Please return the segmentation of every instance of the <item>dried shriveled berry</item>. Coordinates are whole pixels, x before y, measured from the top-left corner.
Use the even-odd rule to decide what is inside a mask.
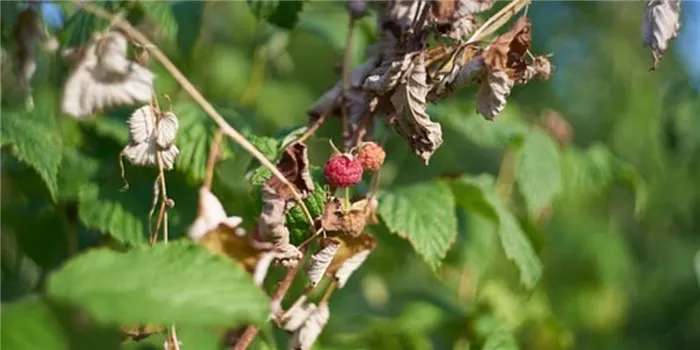
[[[341,154],[330,158],[326,163],[324,167],[324,176],[332,187],[348,187],[356,184],[360,182],[362,178],[363,168],[358,160],[347,154]]]
[[[386,154],[380,145],[373,142],[366,142],[360,146],[357,155],[356,159],[360,162],[364,170],[371,171],[376,171],[382,166],[385,159]]]

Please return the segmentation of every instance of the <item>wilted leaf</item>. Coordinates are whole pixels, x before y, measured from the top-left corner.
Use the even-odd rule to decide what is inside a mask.
[[[318,307],[314,304],[309,302],[305,302],[297,305],[294,305],[291,309],[287,311],[285,316],[284,321],[283,329],[288,332],[295,332],[303,325],[306,320]]]
[[[407,81],[397,87],[391,98],[391,102],[396,112],[396,116],[390,121],[398,133],[409,142],[413,152],[428,164],[429,159],[442,143],[442,130],[440,124],[432,121],[426,111],[426,99],[429,89],[426,83],[426,72],[423,59],[420,55],[413,63],[412,67],[407,74]]]
[[[248,322],[262,322],[268,314],[268,299],[262,290],[254,286],[249,276],[230,261],[209,252],[193,243],[177,241],[168,243],[162,243],[150,248],[137,248],[124,254],[104,249],[93,250],[76,257],[50,276],[47,290],[50,297],[82,307],[98,320],[102,322],[133,323],[149,323],[157,325],[168,325],[173,323],[215,326],[233,326]],[[122,301],[120,308],[114,306],[115,297]]]
[[[503,71],[490,71],[487,75],[485,80],[481,82],[477,95],[477,111],[489,120],[493,120],[505,107],[507,102],[507,98],[510,94],[514,81]]]
[[[408,240],[419,254],[432,269],[436,270],[456,237],[457,231],[457,220],[455,210],[455,199],[450,189],[444,182],[432,181],[401,188],[387,192],[379,198],[379,213],[389,230]]]
[[[194,240],[198,240],[204,237],[210,231],[215,229],[222,224],[231,229],[235,229],[243,220],[239,217],[234,216],[228,217],[221,203],[217,197],[213,195],[208,188],[202,187],[199,191],[199,204],[197,217],[189,230],[189,237]]]
[[[322,278],[330,265],[332,260],[340,246],[341,242],[332,238],[328,237],[320,241],[320,248],[316,253],[311,256],[311,259],[307,268],[307,273],[311,286],[315,287]]]
[[[518,150],[515,173],[519,188],[525,199],[529,213],[533,218],[543,208],[549,205],[554,198],[562,189],[562,180],[560,158],[558,150],[552,139],[542,132],[535,131],[528,134],[524,139],[523,143]]]
[[[293,334],[289,345],[289,349],[300,350],[306,350],[310,349],[322,331],[328,321],[330,314],[328,305],[324,302],[319,305],[315,310],[313,310],[305,320],[302,326]]]
[[[526,16],[522,16],[519,20],[515,22],[511,30],[494,39],[484,51],[484,63],[490,71],[503,71],[507,73],[511,80],[519,80],[526,69],[527,64],[524,58],[527,51],[529,50],[531,42],[531,24],[529,20]]]
[[[344,235],[342,234],[332,236],[340,242],[340,246],[334,255],[330,265],[326,270],[326,274],[335,278],[339,288],[343,287],[353,272],[359,268],[371,251],[375,249],[377,244],[376,240],[369,233],[363,233],[357,236]]]
[[[179,126],[179,122],[174,114],[169,112],[162,115],[150,105],[146,105],[133,112],[127,123],[129,125],[130,143],[122,150],[122,155],[128,159],[132,164],[141,166],[154,167],[158,166],[158,154],[160,154],[163,168],[167,170],[171,170],[179,153],[179,149],[173,144]]]
[[[663,57],[668,46],[668,42],[677,36],[680,28],[680,22],[681,0],[648,0],[646,3],[645,14],[642,29],[642,37],[645,46],[650,46],[652,50],[652,54],[654,61],[652,69],[656,69],[659,63]]]
[[[367,214],[366,201],[357,202],[353,204],[351,208],[344,209],[339,199],[333,198],[326,203],[321,222],[322,228],[327,232],[337,232],[356,236],[362,233],[365,227],[367,220]]]
[[[77,119],[82,119],[102,109],[122,105],[130,105],[140,103],[146,103],[150,101],[153,87],[154,74],[147,69],[132,61],[126,57],[128,43],[126,37],[115,31],[111,31],[104,34],[96,33],[88,44],[75,68],[69,77],[64,87],[62,106],[63,112]]]

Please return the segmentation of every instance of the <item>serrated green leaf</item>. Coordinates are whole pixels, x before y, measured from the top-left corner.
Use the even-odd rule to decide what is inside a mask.
[[[35,297],[31,297],[15,302],[2,304],[2,328],[0,328],[0,336],[1,348],[5,349],[20,350],[49,349],[61,350],[62,349],[70,349],[68,338],[63,333],[59,322],[54,315],[52,311],[41,299]]]
[[[437,270],[442,260],[455,239],[457,231],[457,220],[455,210],[455,200],[449,187],[445,183],[438,181],[431,181],[397,189],[390,192],[385,192],[379,199],[379,213],[389,229],[400,236],[407,239],[433,270]]]
[[[159,29],[166,38],[175,38],[178,32],[178,24],[173,13],[173,6],[178,2],[154,1],[143,1],[139,3],[145,14],[153,20],[157,25]]]
[[[542,276],[542,264],[527,236],[521,227],[517,219],[509,210],[506,204],[495,191],[492,178],[484,176],[478,177],[464,177],[452,183],[452,187],[458,203],[468,209],[476,209],[481,213],[495,220],[498,224],[498,234],[507,257],[515,262],[520,271],[521,282],[528,288],[533,288]],[[477,200],[476,189],[482,190]],[[475,201],[479,202],[479,206],[473,206]]]
[[[47,291],[50,297],[82,307],[100,322],[133,324],[148,323],[164,326],[172,323],[203,326],[235,326],[249,322],[257,323],[264,321],[268,313],[268,299],[264,292],[253,284],[252,278],[234,263],[205,249],[197,244],[183,240],[169,243],[160,243],[153,247],[142,247],[123,253],[102,249],[90,251],[73,259],[49,277]],[[116,299],[121,303],[115,308]]]
[[[103,19],[83,10],[77,10],[66,23],[60,35],[60,42],[66,47],[73,47],[82,45],[88,42],[94,32],[103,30],[109,25],[109,21]],[[119,9],[120,5],[118,1],[97,1],[92,4],[102,7],[109,12],[115,12]]]
[[[630,185],[635,192],[635,211],[638,216],[645,209],[647,197],[646,184],[634,167],[618,158],[605,145],[597,143],[583,151],[573,148],[567,149],[562,158],[563,182],[566,193],[573,196],[592,196],[599,195],[621,180]]]
[[[516,340],[513,335],[509,332],[503,331],[498,331],[500,332],[495,332],[489,335],[482,349],[483,350],[518,350],[519,348]]]
[[[309,224],[300,206],[297,205],[290,209],[285,218],[285,224],[290,232],[290,242],[295,246],[301,243],[309,237],[310,233],[309,228]],[[309,212],[313,218],[318,218],[323,214],[325,207],[326,193],[323,186],[317,181],[314,182],[314,191],[306,198],[303,201]]]
[[[265,157],[271,161],[275,161],[280,153],[280,141],[274,138],[263,136],[258,136],[253,134],[249,134],[245,136]]]
[[[515,173],[519,189],[524,197],[530,217],[535,217],[540,210],[548,205],[562,189],[562,182],[560,158],[558,149],[552,139],[542,132],[534,131],[526,136],[517,153]]]
[[[13,150],[12,154],[19,160],[34,169],[40,176],[45,183],[52,199],[56,200],[58,189],[57,177],[62,158],[62,138],[54,117],[53,99],[37,100],[36,108],[31,112],[17,112],[7,111],[3,113],[2,123],[0,123],[0,138],[2,146],[11,145]]]
[[[86,227],[97,229],[108,234],[119,242],[134,245],[147,244],[147,229],[145,225],[146,216],[148,212],[148,204],[153,191],[143,193],[139,191],[142,195],[142,199],[145,206],[140,215],[128,205],[129,200],[133,198],[133,188],[130,189],[131,193],[127,192],[120,192],[117,188],[105,189],[93,183],[89,183],[82,187],[79,194],[79,206],[78,214],[81,221]]]
[[[95,159],[81,153],[74,148],[64,147],[63,152],[63,157],[57,181],[59,186],[59,199],[64,200],[71,200],[76,199],[79,195],[82,187],[97,173],[99,166],[98,160]]]
[[[269,23],[284,29],[292,29],[298,21],[299,17],[299,13],[302,9],[303,5],[303,1],[283,1],[273,0],[269,1],[253,0],[248,0],[247,2],[251,11],[256,17]]]
[[[176,160],[175,165],[176,169],[188,174],[196,181],[203,181],[206,171],[206,164],[214,136],[217,129],[198,106],[187,103],[174,106],[173,110],[179,119],[180,125],[176,140],[176,144],[180,150],[180,153]],[[230,158],[233,154],[230,146],[226,139],[222,139],[221,145],[222,153],[220,161]]]

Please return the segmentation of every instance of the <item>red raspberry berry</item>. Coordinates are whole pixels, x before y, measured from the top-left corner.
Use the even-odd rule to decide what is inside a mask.
[[[332,187],[348,187],[356,184],[360,182],[362,178],[363,168],[358,160],[347,154],[341,154],[330,158],[326,163],[324,169],[324,176]]]
[[[373,142],[366,142],[360,146],[357,155],[357,159],[361,164],[364,169],[368,171],[377,171],[382,165],[385,159],[386,154],[385,153],[381,146]]]

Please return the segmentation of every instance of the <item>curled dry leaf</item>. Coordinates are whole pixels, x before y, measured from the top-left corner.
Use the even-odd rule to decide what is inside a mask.
[[[316,309],[312,311],[304,321],[303,325],[296,331],[295,331],[289,344],[289,349],[298,350],[306,350],[311,349],[311,347],[322,331],[329,319],[330,315],[328,304],[324,302],[319,305]]]
[[[155,115],[159,112],[149,105],[145,105],[133,112],[131,116],[127,122],[129,126],[130,136],[130,143],[123,149],[122,154],[130,162],[135,165],[146,166],[158,166],[158,155],[160,155],[164,169],[171,170],[180,151],[174,143],[179,124],[176,117],[173,113],[167,113],[160,118]],[[156,122],[158,127],[156,132]]]
[[[197,217],[189,230],[188,236],[197,242],[209,232],[217,228],[221,224],[234,230],[242,222],[242,218],[235,216],[228,217],[221,203],[215,195],[206,187],[201,187],[199,191],[199,204]]]
[[[332,260],[339,248],[341,243],[339,240],[331,237],[326,237],[320,241],[320,248],[316,253],[311,256],[311,260],[307,268],[307,274],[309,278],[311,286],[314,287],[318,284],[324,275]]]
[[[527,17],[523,16],[515,22],[511,30],[495,38],[484,51],[484,62],[487,68],[491,71],[503,71],[507,73],[512,80],[520,80],[528,66],[525,60],[525,56],[530,47],[531,41],[531,23]]]
[[[447,96],[457,89],[471,84],[477,82],[483,75],[485,71],[485,66],[482,54],[482,49],[476,44],[469,44],[464,47],[458,52],[450,62],[446,62],[441,68],[437,68],[437,72],[433,74],[434,78],[437,82],[429,93],[428,100],[433,101],[443,98]]]
[[[489,10],[493,5],[495,0],[455,0],[451,1],[444,1],[434,2],[434,7],[438,2],[451,3],[446,7],[449,9],[455,9],[444,14],[450,16],[437,16],[438,30],[445,36],[457,40],[466,40],[469,35],[476,29],[476,19],[474,15]]]
[[[335,236],[342,242],[325,274],[335,277],[339,287],[343,287],[353,272],[358,269],[366,259],[369,254],[376,246],[376,240],[366,232],[356,237],[347,235]]]
[[[505,107],[507,102],[507,98],[510,93],[514,83],[505,71],[492,71],[487,74],[486,78],[480,85],[477,95],[477,111],[489,120],[493,120]]]
[[[198,215],[188,232],[190,238],[198,242],[214,253],[228,257],[240,264],[252,275],[255,283],[259,286],[263,283],[274,254],[256,249],[243,230],[237,227],[242,221],[241,217],[227,216],[221,203],[215,195],[206,187],[201,187],[199,193],[199,202]]]
[[[290,243],[290,231],[285,225],[285,214],[296,204],[288,187],[284,185],[277,179],[273,177],[264,183],[261,192],[263,205],[254,239],[257,247],[263,250],[273,250],[276,254],[275,261],[285,266],[295,266],[302,257],[301,252]],[[287,147],[278,162],[277,167],[287,180],[293,184],[302,197],[308,196],[315,188],[310,173],[306,146],[302,143],[293,143]]]
[[[648,0],[646,4],[645,13],[642,29],[642,36],[644,45],[651,47],[654,61],[652,69],[656,69],[659,63],[663,57],[668,46],[668,42],[676,37],[680,28],[680,10],[681,12],[680,0]]]
[[[426,80],[427,76],[422,55],[418,55],[407,74],[407,81],[398,86],[391,97],[391,102],[395,110],[396,114],[391,123],[399,134],[410,143],[413,152],[428,164],[430,158],[443,142],[441,125],[432,121],[426,111],[426,99],[429,89]]]
[[[385,59],[384,63],[380,66],[373,70],[364,82],[363,87],[365,90],[373,92],[379,95],[382,95],[390,91],[396,87],[400,80],[411,65],[415,54],[405,54],[395,58],[394,60]]]
[[[291,333],[295,332],[301,328],[304,323],[312,313],[316,311],[318,307],[314,304],[309,302],[305,302],[300,304],[292,306],[294,307],[286,312],[286,316],[283,327],[284,330]]]
[[[81,119],[103,109],[121,105],[130,105],[138,103],[146,103],[151,99],[154,76],[152,72],[127,58],[126,53],[128,44],[127,39],[120,33],[113,30],[104,34],[95,34],[84,50],[78,50],[82,56],[64,86],[62,105],[62,111],[75,118]]]
[[[356,236],[360,235],[366,225],[367,219],[366,200],[359,202],[353,203],[351,207],[347,210],[343,210],[340,200],[336,198],[333,198],[326,203],[323,215],[321,219],[321,227],[327,232],[331,232],[351,235]]]
[[[131,338],[136,341],[146,338],[153,334],[161,333],[165,331],[165,329],[161,327],[149,324],[144,325],[146,326],[134,325],[121,325],[120,328],[122,332]]]

